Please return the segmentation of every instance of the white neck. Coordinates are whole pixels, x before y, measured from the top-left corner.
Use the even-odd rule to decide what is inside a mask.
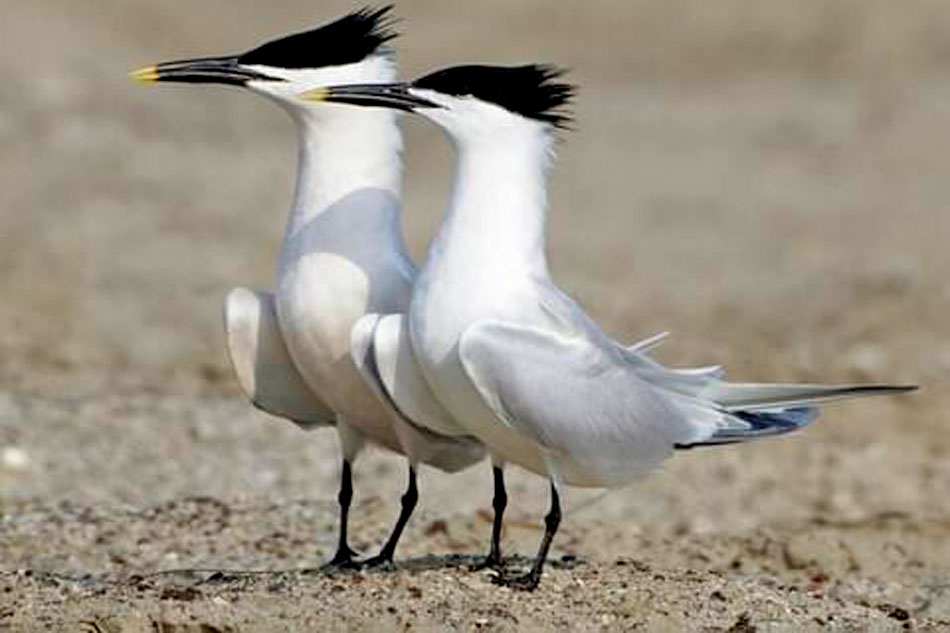
[[[391,55],[382,52],[352,64],[312,69],[287,69],[260,67],[260,71],[286,81],[250,82],[249,87],[284,108],[297,124],[299,137],[298,167],[293,204],[287,224],[281,265],[309,252],[330,250],[343,254],[352,254],[354,248],[369,249],[367,242],[375,240],[378,250],[395,249],[405,253],[400,230],[401,164],[402,139],[396,121],[397,113],[379,108],[363,108],[332,104],[310,104],[298,97],[305,89],[341,84],[390,82],[395,80],[396,68]]]
[[[401,138],[396,122],[396,114],[388,110],[354,108],[343,106],[322,106],[311,111],[299,110],[293,113],[299,128],[298,170],[292,207],[285,234],[285,245],[293,240],[320,215],[340,206],[353,207],[378,206],[370,212],[356,213],[341,219],[356,222],[384,223],[389,231],[400,236],[401,160]],[[344,227],[335,222],[332,227],[348,232],[359,231],[360,227],[349,224]]]
[[[458,271],[457,265],[471,268],[481,276],[509,278],[516,275],[548,276],[545,254],[546,177],[550,161],[552,137],[543,127],[531,125],[512,134],[510,129],[503,135],[486,135],[479,138],[452,138],[456,151],[456,173],[453,191],[443,223],[430,254],[434,264],[446,263]]]

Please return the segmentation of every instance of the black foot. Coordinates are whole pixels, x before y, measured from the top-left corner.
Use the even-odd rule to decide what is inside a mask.
[[[382,553],[360,562],[359,564],[361,568],[372,569],[378,569],[395,568],[392,554]]]
[[[556,487],[552,479],[551,484],[551,508],[545,518],[545,531],[533,566],[529,572],[522,576],[516,576],[510,577],[500,574],[492,578],[494,584],[508,587],[515,590],[530,591],[537,589],[542,572],[549,550],[551,542],[561,519],[559,497]]]
[[[349,570],[358,570],[361,564],[355,559],[358,554],[344,545],[336,553],[332,559],[322,567],[326,571]]]
[[[510,588],[511,589],[525,591],[532,591],[536,590],[539,584],[540,574],[532,572],[521,576],[510,577],[506,577],[502,575],[497,575],[491,579],[493,584]]]
[[[506,567],[506,562],[499,556],[488,555],[479,562],[469,566],[469,571],[474,572],[480,571],[488,569],[500,572],[504,571]]]

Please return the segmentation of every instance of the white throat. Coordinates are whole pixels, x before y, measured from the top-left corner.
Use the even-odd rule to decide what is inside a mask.
[[[375,246],[381,250],[392,248],[404,252],[400,226],[402,166],[401,162],[402,140],[397,124],[397,112],[380,108],[363,108],[334,104],[309,104],[299,99],[299,93],[306,88],[344,83],[378,83],[395,81],[396,66],[388,54],[380,54],[346,66],[300,71],[268,69],[270,75],[285,76],[286,82],[256,85],[259,92],[275,101],[291,115],[298,128],[298,166],[292,207],[287,223],[281,265],[310,252],[328,250],[346,255],[357,243],[364,250],[370,237],[383,240]]]
[[[379,221],[388,220],[398,234],[401,190],[401,138],[396,122],[396,114],[382,109],[364,109],[325,105],[323,112],[298,112],[296,117],[299,128],[298,170],[291,213],[286,228],[285,243],[295,240],[317,217],[342,207],[358,210],[349,220],[358,223],[369,219],[367,206],[380,207],[369,214]],[[334,221],[329,227],[347,231],[357,230],[359,226],[338,227]]]
[[[509,281],[512,275],[548,276],[545,252],[546,178],[550,163],[552,136],[541,125],[527,124],[514,133],[510,128],[503,134],[467,138],[465,134],[451,135],[456,151],[456,172],[453,191],[440,232],[434,242],[431,257],[457,270],[456,266],[475,267],[481,276],[500,277]]]

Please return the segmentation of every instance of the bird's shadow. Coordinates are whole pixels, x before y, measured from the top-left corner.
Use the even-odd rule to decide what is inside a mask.
[[[344,577],[350,575],[380,575],[401,572],[416,573],[449,569],[460,569],[467,572],[484,560],[484,555],[468,554],[431,554],[406,558],[377,566],[359,566],[352,568],[321,567],[278,570],[202,569],[168,569],[134,577],[137,582],[163,584],[218,585],[247,582],[248,580],[265,578],[272,581],[297,577]],[[571,569],[587,562],[573,555],[565,555],[558,558],[549,558],[546,564],[555,569]],[[535,558],[521,555],[513,555],[505,558],[504,565],[506,570],[522,568],[529,569]]]

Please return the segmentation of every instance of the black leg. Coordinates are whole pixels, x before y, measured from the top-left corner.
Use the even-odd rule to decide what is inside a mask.
[[[354,557],[358,554],[349,548],[347,540],[348,513],[353,494],[351,467],[349,462],[345,458],[342,465],[341,480],[341,485],[338,497],[340,508],[339,542],[337,552],[327,566],[333,568],[355,568]]]
[[[481,570],[486,568],[500,570],[505,566],[501,554],[500,542],[504,511],[507,505],[507,497],[502,467],[493,466],[494,492],[492,504],[494,513],[490,551],[487,557],[481,562],[472,567],[473,571]]]
[[[390,537],[378,555],[363,562],[362,566],[375,567],[392,563],[396,547],[403,530],[415,507],[418,500],[418,494],[416,482],[416,475],[414,469],[410,466],[408,487],[402,498],[401,513]]]
[[[551,485],[551,506],[549,512],[545,518],[545,532],[541,542],[536,560],[530,572],[523,576],[508,579],[500,576],[494,579],[494,583],[513,588],[530,591],[537,588],[552,539],[558,528],[561,518],[559,496],[556,487],[552,480]]]

